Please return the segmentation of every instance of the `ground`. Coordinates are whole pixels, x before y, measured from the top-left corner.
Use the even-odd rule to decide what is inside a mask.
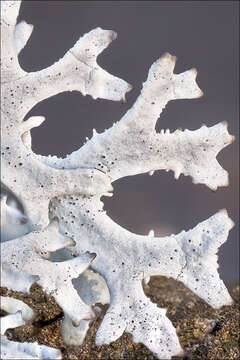
[[[162,277],[152,277],[150,283],[145,288],[145,293],[157,305],[168,309],[167,315],[176,327],[181,344],[185,352],[183,360],[227,360],[240,359],[239,336],[240,313],[239,308],[239,285],[230,292],[235,302],[232,306],[225,306],[218,310],[213,309],[178,282]],[[33,285],[30,295],[14,292],[10,292],[5,288],[1,288],[1,295],[5,296],[8,294],[27,303],[36,311],[37,315],[33,323],[11,330],[6,331],[8,338],[17,341],[36,341],[40,344],[44,344],[61,350],[65,360],[158,360],[144,345],[133,343],[129,334],[124,334],[116,341],[106,346],[96,346],[94,341],[96,332],[103,317],[98,318],[91,326],[83,345],[77,347],[65,345],[60,334],[60,328],[63,316],[61,309],[57,306],[53,298],[45,295],[37,285]],[[108,307],[104,306],[102,317]],[[176,357],[172,359],[180,359]]]

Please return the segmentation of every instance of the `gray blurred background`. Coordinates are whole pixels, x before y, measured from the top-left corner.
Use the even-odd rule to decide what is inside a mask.
[[[230,288],[237,283],[239,276],[238,201],[239,197],[238,188],[239,179],[238,154],[239,99],[238,76],[239,54],[238,30],[239,24],[238,11],[239,5],[238,1],[23,1],[19,18],[34,25],[34,30],[30,40],[20,55],[20,62],[25,71],[35,71],[48,66],[62,57],[67,50],[73,46],[80,36],[96,27],[115,30],[119,36],[98,58],[98,64],[111,73],[133,84],[133,89],[127,96],[126,104],[104,100],[94,100],[89,96],[84,97],[78,92],[64,93],[48,99],[34,107],[28,115],[44,115],[48,120],[38,128],[32,130],[33,142],[33,150],[38,154],[65,156],[81,146],[86,136],[91,137],[93,127],[100,132],[120,119],[135,101],[147,76],[148,69],[154,61],[167,51],[177,56],[176,74],[195,66],[199,71],[197,82],[204,93],[204,97],[193,100],[178,100],[169,103],[157,124],[157,131],[168,128],[172,131],[179,127],[197,130],[204,122],[208,127],[226,119],[229,125],[229,132],[237,137],[235,143],[224,150],[217,156],[222,166],[230,173],[230,187],[220,188],[215,194],[204,185],[193,185],[191,179],[182,175],[179,180],[175,180],[172,172],[157,171],[152,177],[146,174],[123,178],[114,183],[114,197],[104,198],[105,208],[110,217],[126,229],[139,234],[146,234],[153,228],[156,235],[162,236],[190,229],[222,208],[226,208],[230,216],[236,223],[236,227],[231,231],[228,241],[220,248],[220,275]]]

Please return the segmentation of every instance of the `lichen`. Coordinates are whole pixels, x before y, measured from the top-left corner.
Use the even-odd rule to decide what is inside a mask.
[[[220,246],[226,241],[233,224],[226,210],[221,210],[190,230],[162,238],[155,237],[151,232],[148,236],[136,235],[124,229],[109,218],[103,209],[102,196],[111,196],[113,190],[112,183],[119,178],[148,172],[151,176],[157,170],[172,170],[176,179],[181,175],[191,176],[194,183],[204,184],[213,190],[228,185],[228,174],[219,164],[215,156],[235,139],[228,132],[226,123],[220,123],[211,127],[203,126],[196,131],[180,130],[156,133],[155,126],[159,116],[169,101],[180,99],[191,99],[201,97],[202,93],[196,81],[197,70],[191,69],[179,74],[174,73],[176,57],[166,53],[150,67],[147,79],[137,100],[120,121],[101,134],[93,130],[93,137],[81,148],[64,159],[37,155],[32,151],[30,130],[45,121],[44,117],[32,117],[23,122],[24,117],[33,106],[44,99],[64,91],[78,90],[84,95],[89,94],[95,99],[99,97],[110,100],[123,100],[131,87],[128,83],[109,74],[97,65],[97,56],[117,37],[113,31],[97,28],[84,35],[60,60],[48,68],[27,74],[19,65],[18,55],[30,37],[34,27],[23,22],[15,25],[21,1],[3,1],[1,27],[2,40],[1,79],[2,153],[2,182],[8,190],[13,192],[23,205],[26,215],[24,223],[29,225],[28,230],[17,227],[19,235],[2,243],[2,285],[10,289],[28,292],[35,281],[48,295],[52,295],[63,310],[65,317],[62,330],[65,342],[81,344],[91,321],[95,318],[99,309],[91,307],[98,301],[110,304],[96,335],[96,344],[100,346],[115,341],[125,332],[131,334],[134,342],[144,344],[160,359],[167,359],[183,353],[175,327],[168,317],[166,308],[159,308],[145,295],[142,284],[147,283],[150,277],[160,275],[180,281],[212,307],[217,308],[232,304],[232,300],[218,273],[217,253]],[[5,226],[9,226],[9,214],[16,215],[3,201]],[[54,261],[50,254],[58,250],[62,261]],[[91,286],[87,297],[87,284],[95,279],[97,287]],[[199,340],[202,336],[203,328],[193,335]],[[97,275],[85,271],[90,265]],[[72,279],[78,279],[74,286]],[[81,273],[83,284],[79,279]],[[110,294],[109,300],[106,284]]]

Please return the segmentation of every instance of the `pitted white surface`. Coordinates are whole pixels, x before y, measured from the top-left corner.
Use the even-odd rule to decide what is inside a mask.
[[[166,315],[166,309],[160,309],[145,296],[142,287],[142,281],[153,275],[163,275],[181,281],[214,308],[229,304],[232,300],[218,274],[217,250],[227,239],[228,233],[233,225],[225,210],[220,211],[191,230],[163,238],[140,236],[129,232],[112,221],[102,209],[101,196],[110,195],[113,189],[111,183],[122,177],[147,172],[151,175],[157,170],[173,170],[176,179],[182,174],[192,177],[193,182],[204,184],[213,190],[228,185],[228,175],[215,158],[221,150],[233,141],[233,136],[228,134],[226,123],[220,123],[211,127],[203,126],[196,131],[178,130],[171,134],[168,130],[159,134],[155,130],[156,120],[170,100],[198,98],[203,95],[196,82],[196,70],[192,69],[180,74],[174,74],[176,58],[166,53],[152,65],[139,97],[120,121],[101,134],[93,130],[93,137],[81,148],[64,159],[35,155],[31,149],[31,129],[46,120],[42,117],[32,117],[23,123],[23,118],[34,105],[46,98],[64,91],[78,90],[84,95],[89,94],[95,99],[99,97],[111,100],[124,100],[126,92],[130,90],[130,85],[101,69],[95,58],[117,37],[115,32],[98,28],[84,35],[59,61],[46,69],[31,73],[25,72],[19,65],[18,54],[25,45],[34,28],[24,22],[15,25],[21,1],[1,1],[2,14],[1,105],[2,127],[2,181],[17,197],[23,204],[30,228],[25,231],[20,227],[16,231],[22,231],[15,239],[3,242],[2,249],[4,262],[2,276],[3,285],[16,290],[28,291],[33,282],[37,281],[45,291],[53,295],[64,311],[63,335],[66,341],[73,344],[81,344],[94,314],[92,307],[97,301],[111,303],[97,334],[96,344],[106,344],[117,339],[125,331],[132,333],[134,341],[143,343],[160,359],[168,359],[182,352],[175,329]],[[16,344],[5,339],[6,349],[21,358],[22,345],[29,353],[36,344]],[[87,286],[78,282],[73,286],[72,279],[78,278],[81,273],[91,282],[95,277],[96,288],[90,286],[89,295],[84,296]],[[68,258],[61,262],[50,261],[50,253],[64,248]],[[4,203],[4,226],[8,226],[8,209]],[[91,263],[97,274],[84,272]],[[55,217],[59,220],[60,232]]]

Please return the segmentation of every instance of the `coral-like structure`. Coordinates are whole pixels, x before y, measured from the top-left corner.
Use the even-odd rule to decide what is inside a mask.
[[[125,176],[148,172],[151,176],[155,170],[173,170],[176,178],[182,174],[192,177],[194,183],[204,184],[215,191],[218,186],[228,186],[228,175],[215,158],[220,150],[232,142],[234,137],[228,134],[226,122],[209,127],[204,126],[195,131],[155,132],[155,124],[161,112],[170,100],[198,98],[203,95],[196,82],[196,70],[192,69],[180,74],[174,74],[176,58],[167,53],[152,65],[139,97],[133,106],[120,121],[102,134],[93,133],[93,137],[81,148],[63,159],[35,155],[31,149],[31,129],[44,121],[44,117],[33,117],[23,121],[24,117],[33,106],[42,100],[63,91],[78,90],[84,95],[112,100],[122,100],[131,88],[126,82],[111,75],[99,67],[96,60],[98,55],[117,36],[114,32],[98,28],[86,34],[56,63],[44,70],[28,73],[21,69],[18,60],[18,54],[30,37],[33,27],[24,22],[15,25],[21,1],[3,1],[1,25],[2,37],[1,80],[2,92],[1,106],[2,126],[2,183],[22,202],[26,217],[9,208],[5,198],[2,202],[4,212],[3,225],[8,227],[11,216],[20,223],[15,234],[10,234],[2,245],[2,286],[27,292],[33,282],[38,282],[47,293],[52,295],[63,309],[65,317],[62,329],[64,340],[72,345],[81,344],[89,325],[96,315],[98,309],[91,306],[98,302],[111,303],[98,331],[96,340],[97,344],[107,344],[119,338],[125,331],[131,333],[135,342],[142,342],[162,360],[183,353],[175,329],[166,315],[166,309],[160,309],[145,296],[142,286],[152,275],[163,275],[180,281],[210,305],[216,308],[232,303],[232,299],[218,274],[217,253],[219,247],[224,243],[233,224],[223,209],[191,230],[163,238],[136,235],[120,227],[106,215],[100,197],[113,194],[112,182]],[[14,301],[5,299],[5,307],[14,320],[5,320],[5,330],[12,324],[19,327],[26,320],[30,322],[34,315]],[[33,344],[16,344],[5,339],[5,344],[15,358],[20,358],[21,345],[31,351]],[[50,253],[63,248],[59,261],[52,259]],[[90,264],[94,272],[87,269]]]

